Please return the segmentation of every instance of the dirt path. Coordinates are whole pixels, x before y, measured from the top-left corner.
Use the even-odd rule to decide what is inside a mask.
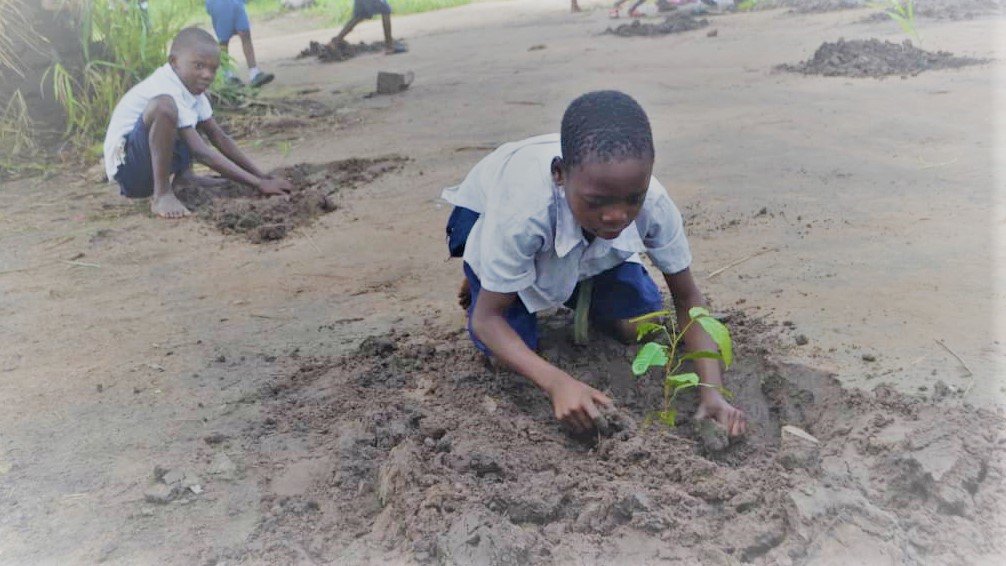
[[[759,320],[773,363],[801,364],[868,392],[884,382],[916,401],[865,401],[908,438],[916,434],[889,405],[928,402],[940,380],[950,388],[946,401],[922,412],[934,419],[1002,407],[1006,330],[994,317],[1006,307],[1001,287],[1005,217],[1000,126],[1005,54],[992,43],[1004,22],[996,18],[922,23],[923,48],[998,61],[991,64],[885,80],[809,77],[770,71],[776,65],[807,60],[824,41],[872,38],[900,41],[897,27],[887,22],[861,23],[868,9],[800,16],[774,11],[711,17],[711,28],[657,39],[598,35],[610,24],[601,10],[577,17],[564,13],[565,1],[484,2],[446,12],[396,18],[396,33],[408,41],[411,52],[392,58],[376,55],[328,65],[292,57],[310,41],[328,39],[331,30],[273,36],[264,29],[256,48],[278,75],[275,95],[320,88],[310,96],[338,108],[338,124],[242,141],[268,167],[399,154],[412,158],[400,169],[341,196],[340,208],[278,243],[255,246],[198,221],[156,222],[108,188],[70,176],[5,184],[0,194],[0,315],[0,407],[0,563],[190,563],[337,560],[339,556],[396,561],[441,555],[426,533],[417,533],[417,548],[383,547],[367,534],[359,547],[287,536],[290,512],[310,519],[313,507],[285,509],[282,498],[319,504],[329,526],[338,490],[325,489],[327,444],[339,442],[347,417],[305,418],[274,400],[290,400],[309,414],[352,401],[315,385],[338,383],[356,374],[320,372],[287,393],[271,393],[315,362],[326,368],[368,336],[397,328],[462,353],[461,317],[452,301],[459,266],[445,262],[441,228],[448,212],[435,197],[498,143],[556,128],[566,102],[587,89],[619,86],[638,98],[651,115],[658,149],[657,173],[685,212],[700,282],[719,309],[737,309]],[[167,505],[145,501],[156,466],[188,472],[183,483],[198,487]],[[368,98],[378,70],[413,70],[417,80],[404,95]],[[560,451],[566,446],[539,411],[541,399],[524,391],[532,408],[524,417]],[[523,414],[498,386],[480,381],[474,391],[492,396],[517,417]],[[580,547],[602,562],[629,556],[587,540]],[[937,537],[931,554],[900,554],[909,564],[950,556]],[[407,385],[442,375],[419,366],[401,374]],[[638,537],[646,529],[629,521],[610,527]],[[985,518],[1003,500],[982,491]],[[362,25],[357,40],[377,40],[377,26]],[[424,451],[424,437],[407,430],[399,435]],[[612,536],[602,512],[598,529],[581,536]],[[393,447],[381,445],[373,457],[376,470]],[[538,553],[548,535],[536,529],[537,542],[522,546]],[[984,522],[977,531],[990,536],[1002,527]],[[1002,481],[989,448],[990,479]],[[840,437],[814,430],[832,448]],[[995,546],[978,549],[995,564]],[[665,455],[683,448],[669,439]],[[647,494],[663,506],[675,500]],[[402,418],[392,405],[388,423]]]

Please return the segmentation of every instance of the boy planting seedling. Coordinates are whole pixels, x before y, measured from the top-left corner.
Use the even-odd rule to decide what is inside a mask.
[[[680,213],[661,184],[653,177],[654,147],[648,117],[635,100],[620,91],[590,92],[571,102],[562,119],[561,132],[505,144],[478,163],[460,185],[445,190],[442,197],[455,206],[446,228],[451,256],[463,257],[464,280],[459,297],[468,314],[468,331],[476,347],[535,383],[550,396],[556,417],[579,433],[593,428],[600,415],[598,405],[611,406],[611,399],[535,354],[538,338],[536,312],[564,304],[577,310],[577,321],[589,320],[625,341],[635,341],[640,323],[631,319],[662,309],[661,293],[641,264],[638,253],[646,252],[662,273],[671,294],[679,328],[686,329],[682,339],[686,350],[716,352],[716,344],[700,325],[688,325],[690,309],[705,305],[689,269],[691,256]],[[693,360],[702,386],[696,419],[714,419],[734,437],[746,432],[746,416],[723,398],[719,359],[700,358]]]
[[[220,49],[212,36],[200,28],[186,28],[179,32],[171,44],[169,62],[127,92],[114,108],[104,143],[104,158],[108,178],[119,183],[121,195],[131,198],[151,198],[151,211],[161,218],[177,218],[188,216],[191,212],[175,197],[174,188],[184,183],[213,184],[213,180],[197,177],[192,172],[192,159],[197,160],[229,179],[258,188],[264,195],[280,195],[293,189],[287,180],[270,178],[248,158],[214,120],[210,103],[206,93],[220,64]],[[208,144],[199,134],[204,134],[212,145]]]

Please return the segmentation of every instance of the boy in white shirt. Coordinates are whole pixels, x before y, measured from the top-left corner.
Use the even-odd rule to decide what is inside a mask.
[[[293,189],[287,180],[269,178],[247,157],[213,119],[211,105],[205,93],[212,82],[220,62],[219,48],[211,34],[199,28],[185,28],[172,41],[168,63],[128,91],[114,109],[104,143],[104,158],[108,178],[119,183],[121,195],[133,198],[151,197],[151,211],[162,218],[187,217],[191,213],[174,195],[174,186],[187,182],[208,182],[192,174],[192,160],[196,159],[227,178],[256,187],[265,195],[280,195]],[[206,135],[213,147],[205,142],[199,133]]]
[[[559,305],[575,306],[579,282],[593,278],[590,319],[627,341],[635,339],[635,326],[629,319],[662,309],[662,294],[639,262],[639,253],[646,252],[662,273],[672,296],[679,328],[686,327],[689,309],[705,302],[690,272],[691,256],[680,213],[661,184],[651,176],[655,156],[650,126],[645,112],[629,95],[615,91],[597,91],[573,100],[563,116],[560,135],[546,135],[503,145],[476,165],[460,185],[445,190],[442,197],[455,206],[447,225],[448,243],[452,256],[464,258],[465,281],[459,297],[468,314],[470,335],[477,348],[495,357],[535,383],[551,397],[556,417],[578,431],[591,430],[599,414],[597,404],[610,405],[612,400],[538,356],[536,312]],[[703,387],[696,417],[716,420],[734,437],[746,431],[744,413],[730,405],[715,388]],[[715,342],[696,324],[683,338],[688,351],[716,350]],[[694,365],[704,384],[722,385],[719,361],[699,358]]]

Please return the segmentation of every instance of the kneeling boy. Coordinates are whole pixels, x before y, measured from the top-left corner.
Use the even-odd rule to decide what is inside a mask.
[[[689,270],[691,257],[681,215],[662,185],[652,176],[654,149],[648,118],[642,108],[629,96],[614,90],[588,93],[572,102],[563,116],[560,135],[544,135],[501,146],[475,166],[460,185],[443,191],[443,198],[455,206],[447,227],[451,255],[464,258],[461,302],[468,309],[469,333],[476,346],[534,382],[550,396],[556,417],[577,430],[590,430],[598,416],[597,404],[610,405],[611,399],[536,355],[538,336],[535,312],[560,305],[575,306],[578,283],[593,278],[589,317],[627,341],[635,338],[635,327],[628,319],[662,309],[661,293],[638,260],[644,251],[664,274],[681,329],[687,324],[689,309],[705,302]],[[730,405],[715,388],[700,388],[700,404],[695,418],[715,419],[733,436],[746,432],[744,413]],[[715,342],[696,324],[683,338],[689,351],[716,350]],[[696,370],[705,384],[721,385],[721,372],[718,360],[697,359]]]
[[[191,167],[193,158],[229,179],[257,187],[263,194],[276,195],[291,191],[289,181],[268,177],[247,157],[213,119],[211,105],[205,93],[213,81],[220,62],[220,50],[211,34],[199,28],[185,28],[175,37],[170,48],[169,62],[127,92],[113,111],[104,144],[104,158],[108,178],[119,183],[121,195],[133,198],[152,197],[151,210],[155,215],[166,218],[180,218],[191,213],[174,195],[174,187],[181,184],[207,181],[193,175]],[[200,134],[205,134],[214,148],[204,141]]]

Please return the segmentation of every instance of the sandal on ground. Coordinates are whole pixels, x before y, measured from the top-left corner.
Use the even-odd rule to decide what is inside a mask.
[[[274,74],[265,72],[259,72],[250,82],[250,86],[254,88],[259,88],[273,81],[275,78]]]
[[[408,47],[404,44],[399,42],[395,42],[391,50],[385,50],[385,55],[391,55],[404,53],[408,52]]]

